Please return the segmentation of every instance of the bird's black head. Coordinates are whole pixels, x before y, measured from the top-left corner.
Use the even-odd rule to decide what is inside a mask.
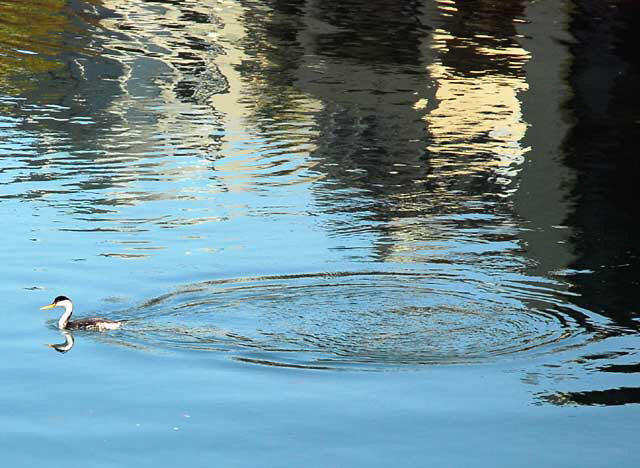
[[[59,302],[66,300],[71,300],[68,297],[64,296],[58,296],[54,299],[53,304],[57,304]]]

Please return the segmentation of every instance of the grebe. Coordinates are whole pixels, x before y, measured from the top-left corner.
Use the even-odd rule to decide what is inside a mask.
[[[58,322],[58,328],[62,330],[67,329],[91,329],[101,331],[115,329],[119,328],[124,323],[121,321],[115,321],[97,317],[87,318],[71,321],[70,319],[73,312],[73,303],[67,296],[57,296],[51,304],[41,307],[41,310],[51,309],[57,307],[63,307],[65,310]]]

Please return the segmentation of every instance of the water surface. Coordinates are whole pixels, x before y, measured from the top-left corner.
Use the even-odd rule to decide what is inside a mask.
[[[622,2],[609,2],[606,8],[585,2],[485,4],[481,2],[277,2],[45,1],[35,10],[18,0],[0,5],[0,211],[2,215],[5,321],[2,342],[4,364],[2,459],[17,466],[57,462],[92,466],[176,464],[194,466],[412,466],[428,464],[447,466],[636,466],[633,435],[638,401],[638,253],[633,192],[637,59],[625,46],[634,12]],[[129,321],[120,332],[63,334],[55,328],[57,316],[37,310],[60,293],[74,298],[79,316],[97,314]]]

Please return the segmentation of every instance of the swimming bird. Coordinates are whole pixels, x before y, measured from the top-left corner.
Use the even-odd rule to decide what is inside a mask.
[[[57,296],[51,304],[41,307],[41,310],[51,309],[57,307],[63,307],[65,310],[58,322],[58,328],[62,330],[67,329],[91,329],[100,331],[116,329],[120,327],[123,323],[123,321],[115,321],[97,317],[85,318],[72,321],[70,319],[73,312],[73,303],[67,296]]]

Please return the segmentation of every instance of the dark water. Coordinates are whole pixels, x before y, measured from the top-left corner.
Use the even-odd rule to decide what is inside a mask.
[[[36,5],[17,0],[0,2],[0,213],[4,222],[2,249],[4,314],[1,459],[8,465],[65,464],[72,466],[362,466],[637,466],[636,434],[639,402],[638,259],[636,196],[639,73],[633,30],[639,11],[633,2],[442,2],[42,1]],[[55,328],[57,316],[37,310],[61,293],[74,298],[79,316],[96,314],[128,321],[120,331],[63,333]]]

